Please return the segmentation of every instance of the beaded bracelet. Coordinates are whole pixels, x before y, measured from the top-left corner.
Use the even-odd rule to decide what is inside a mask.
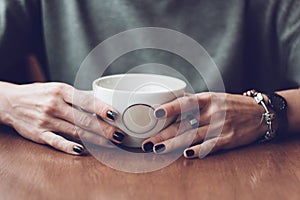
[[[242,94],[245,96],[253,97],[257,104],[258,104],[262,105],[265,111],[262,115],[261,123],[262,122],[264,121],[268,128],[267,132],[265,133],[264,138],[260,141],[262,142],[271,140],[275,138],[276,134],[276,129],[275,131],[272,127],[272,122],[275,118],[276,117],[274,113],[270,113],[265,103],[264,104],[264,99],[263,95],[255,90],[250,90]]]

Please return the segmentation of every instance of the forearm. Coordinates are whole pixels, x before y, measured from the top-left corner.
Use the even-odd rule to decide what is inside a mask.
[[[288,104],[287,114],[288,122],[288,130],[291,132],[299,132],[300,130],[300,89],[290,89],[292,90],[287,90],[276,92],[280,95],[285,98]]]
[[[9,104],[8,97],[11,93],[14,86],[14,84],[6,82],[1,82],[0,80],[0,124],[9,124],[8,114],[9,112],[10,107]]]

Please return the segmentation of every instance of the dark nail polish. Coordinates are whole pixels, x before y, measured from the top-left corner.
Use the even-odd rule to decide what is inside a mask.
[[[118,132],[116,132],[113,134],[113,138],[118,141],[121,142],[124,138],[125,137],[122,133]]]
[[[155,152],[158,153],[163,152],[165,149],[165,145],[164,144],[161,144],[157,145],[153,148],[155,148]]]
[[[165,116],[166,112],[162,109],[158,109],[160,110],[155,111],[155,115],[157,118],[161,118],[161,117]]]
[[[74,146],[73,149],[73,151],[79,154],[83,152],[83,148],[79,146]]]
[[[190,157],[194,155],[195,154],[194,150],[188,150],[184,153],[186,153],[187,157]]]
[[[144,144],[143,147],[144,151],[146,152],[150,152],[153,148],[154,144],[152,142],[148,142]]]
[[[112,111],[108,111],[106,115],[109,119],[113,120],[113,121],[117,119],[118,116],[117,113],[116,113]]]

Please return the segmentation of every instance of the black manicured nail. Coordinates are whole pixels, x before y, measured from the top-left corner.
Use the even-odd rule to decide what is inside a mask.
[[[73,149],[73,151],[79,154],[81,154],[83,152],[83,148],[79,146],[74,146]]]
[[[161,144],[157,145],[153,148],[155,148],[155,152],[158,153],[163,152],[165,149],[165,145],[164,144]]]
[[[187,157],[190,157],[194,155],[195,154],[194,150],[188,150],[185,152]]]
[[[155,113],[156,118],[160,118],[164,116],[165,116],[166,112],[162,109],[158,109],[160,110],[156,110]]]
[[[118,141],[121,142],[124,138],[125,137],[122,133],[118,132],[116,132],[113,134],[113,138]]]
[[[154,144],[152,142],[148,142],[144,144],[143,147],[144,151],[146,152],[150,152],[153,148]]]
[[[116,113],[112,111],[108,111],[106,114],[106,115],[109,119],[113,120],[113,121],[117,119],[118,116],[117,113]]]

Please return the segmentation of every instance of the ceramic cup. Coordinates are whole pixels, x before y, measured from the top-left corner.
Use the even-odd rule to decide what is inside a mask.
[[[117,75],[105,76],[98,79],[93,82],[93,92],[95,97],[110,105],[118,111],[120,115],[115,122],[107,122],[119,128],[129,135],[123,140],[123,145],[130,147],[141,147],[142,142],[148,138],[156,134],[171,123],[176,118],[168,118],[163,120],[159,120],[155,117],[154,110],[160,105],[173,100],[184,95],[186,84],[185,82],[179,79],[167,76],[151,74],[119,74]]]

